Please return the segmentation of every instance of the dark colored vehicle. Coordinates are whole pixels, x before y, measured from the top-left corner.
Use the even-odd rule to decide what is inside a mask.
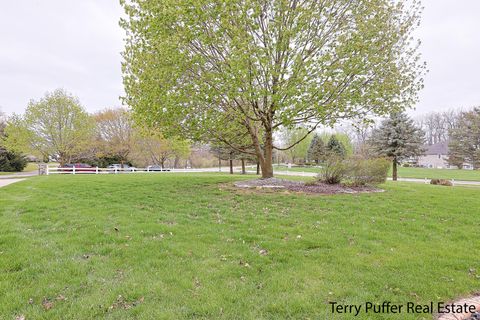
[[[58,168],[58,172],[69,173],[73,173],[75,167],[75,173],[96,173],[96,168],[84,163],[76,163],[74,164],[66,164],[63,166],[59,166]]]
[[[147,167],[147,171],[170,171],[170,169],[168,168],[162,168],[162,166],[158,165],[151,165]]]

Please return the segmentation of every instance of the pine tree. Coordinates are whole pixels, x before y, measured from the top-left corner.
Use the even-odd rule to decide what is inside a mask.
[[[309,161],[313,161],[317,164],[318,164],[323,161],[325,157],[326,151],[325,145],[321,137],[316,134],[315,134],[311,142],[307,153],[307,157]]]
[[[379,155],[389,157],[392,159],[393,165],[393,180],[397,181],[397,164],[406,159],[413,157],[417,157],[423,154],[424,150],[422,147],[424,143],[424,132],[414,124],[413,120],[408,117],[405,113],[394,113],[388,119],[384,120],[378,129],[376,129],[372,132],[372,136],[369,142],[372,146],[374,151]]]
[[[339,157],[341,158],[345,158],[346,154],[346,149],[342,142],[337,139],[336,135],[331,135],[326,147],[327,151],[330,155],[334,155]]]
[[[475,108],[474,110],[462,113],[459,118],[457,127],[450,131],[449,154],[448,162],[452,165],[457,165],[460,169],[465,162],[470,163],[474,169],[480,168],[480,108]]]

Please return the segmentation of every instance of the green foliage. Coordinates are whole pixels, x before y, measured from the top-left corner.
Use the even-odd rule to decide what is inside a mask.
[[[274,135],[277,130],[302,126],[312,130],[322,124],[333,125],[340,119],[367,118],[402,110],[416,102],[425,68],[420,59],[411,33],[418,24],[421,7],[416,1],[410,6],[388,0],[328,1],[307,0],[299,2],[270,0],[233,1],[121,0],[127,16],[121,23],[127,34],[123,68],[123,76],[126,95],[123,102],[132,107],[139,122],[159,129],[167,135],[182,135],[187,138],[206,141],[221,140],[236,144],[239,137],[246,136],[267,173],[271,171]]]
[[[342,142],[341,142],[337,139],[336,135],[331,135],[328,141],[326,146],[327,156],[332,156],[336,157],[345,158],[347,153],[345,147]]]
[[[329,184],[336,184],[340,183],[348,172],[348,168],[347,164],[342,157],[338,156],[334,154],[330,154],[322,164],[318,178],[320,181]]]
[[[45,97],[37,101],[30,101],[23,117],[16,115],[10,119],[5,130],[6,136],[5,145],[9,150],[26,153],[29,153],[45,157],[51,156],[57,156],[62,164],[70,162],[73,156],[81,153],[91,142],[93,131],[93,121],[84,109],[80,104],[77,98],[61,89],[58,89],[51,93],[46,93]]]
[[[358,186],[371,185],[376,185],[381,184],[386,182],[387,177],[390,167],[390,160],[383,158],[372,158],[352,157],[346,161],[347,170],[346,177],[346,183],[350,185]]]
[[[449,158],[448,160],[451,165],[455,165],[462,169],[463,163],[469,163],[476,169],[480,168],[480,108],[475,108],[474,110],[461,113],[458,119],[456,127],[450,131],[449,152]]]
[[[290,148],[287,151],[291,159],[292,163],[301,162],[305,162],[307,155],[308,150],[312,140],[312,136],[309,134],[307,129],[303,127],[300,127],[292,129],[284,129],[282,133],[283,139],[286,146],[288,147],[294,145]],[[305,138],[302,140],[300,139]],[[296,142],[301,141],[298,143]]]
[[[22,171],[26,167],[28,162],[26,158],[21,154],[5,150],[6,149],[0,148],[0,171],[7,172],[18,172]]]
[[[309,161],[313,161],[317,164],[322,163],[326,156],[326,147],[324,142],[319,135],[315,134],[310,144],[308,151],[308,159]]]
[[[413,157],[418,157],[424,153],[423,145],[424,143],[424,132],[414,124],[413,120],[408,117],[405,113],[394,113],[387,119],[382,122],[381,126],[372,132],[372,136],[369,142],[372,145],[374,152],[380,156],[389,157],[398,163],[403,160]]]

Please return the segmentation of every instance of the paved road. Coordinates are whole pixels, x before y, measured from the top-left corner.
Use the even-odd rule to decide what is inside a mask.
[[[6,186],[10,184],[24,180],[25,179],[0,179],[0,188]]]
[[[30,177],[38,175],[38,171],[33,171],[31,172],[22,172],[14,173],[6,175],[0,175],[0,180],[5,179],[13,179]]]

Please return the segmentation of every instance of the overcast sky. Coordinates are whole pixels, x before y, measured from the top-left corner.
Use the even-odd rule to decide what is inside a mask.
[[[29,100],[41,98],[45,92],[61,87],[75,94],[89,112],[120,105],[119,97],[123,94],[120,53],[123,47],[123,31],[117,24],[122,11],[118,0],[0,0],[0,109],[8,114],[23,112]],[[480,105],[480,0],[423,0],[425,8],[422,25],[417,32],[422,41],[421,51],[430,71],[426,77],[425,88],[420,95],[421,100],[412,114],[451,108],[466,108]]]

